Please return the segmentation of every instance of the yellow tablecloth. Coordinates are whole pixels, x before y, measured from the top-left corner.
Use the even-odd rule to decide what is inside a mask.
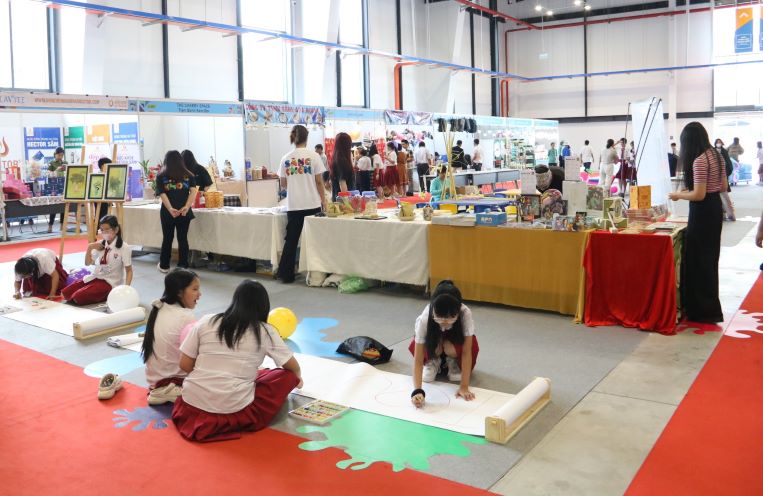
[[[456,227],[440,225],[431,225],[429,231],[430,284],[433,288],[440,280],[451,278],[460,289],[464,299],[502,304],[519,307],[547,310],[575,316],[578,321],[583,312],[585,277],[582,263],[589,232],[565,232],[512,228],[480,227]]]

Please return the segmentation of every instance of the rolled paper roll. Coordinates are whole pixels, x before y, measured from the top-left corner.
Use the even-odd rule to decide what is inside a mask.
[[[145,320],[145,310],[141,306],[129,309],[123,310],[81,322],[77,322],[73,324],[75,337],[86,337],[93,334],[117,328]]]
[[[485,431],[487,439],[494,442],[505,443],[531,418],[546,405],[550,397],[550,380],[545,378],[536,378],[493,414],[485,418]]]

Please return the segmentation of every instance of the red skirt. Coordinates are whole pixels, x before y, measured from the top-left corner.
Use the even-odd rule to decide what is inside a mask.
[[[472,371],[475,368],[479,351],[479,347],[477,338],[474,334],[472,344]],[[453,343],[454,348],[455,347],[459,364],[461,363],[462,354],[463,350],[463,345]],[[415,349],[415,339],[412,339],[409,345],[409,351],[413,356]],[[428,354],[425,349],[425,354],[424,358],[425,362],[429,360]]]
[[[172,414],[172,419],[181,435],[186,439],[201,442],[207,442],[240,439],[242,431],[257,431],[266,427],[279,411],[289,394],[298,384],[299,380],[293,372],[283,369],[264,369],[259,371],[255,383],[255,398],[248,406],[237,412],[225,414],[207,412],[184,402],[181,396],[175,401]]]
[[[32,296],[45,298],[49,296],[52,283],[52,277],[46,273],[35,279],[31,277],[27,278],[22,281],[22,294],[31,293]],[[58,258],[56,258],[55,269],[59,276],[59,283],[55,295],[58,296],[65,285],[68,277],[68,274],[63,267]]]
[[[397,166],[388,166],[384,168],[383,181],[383,186],[393,188],[398,186],[399,180],[399,176]]]

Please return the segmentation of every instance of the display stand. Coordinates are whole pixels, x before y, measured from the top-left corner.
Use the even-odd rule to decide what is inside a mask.
[[[99,222],[99,212],[102,205],[107,205],[107,210],[106,215],[115,215],[121,227],[123,225],[124,207],[123,209],[124,200],[96,200],[89,202],[91,207],[90,211],[91,213],[91,219],[88,225],[88,230],[93,233],[93,239],[90,241],[95,241],[95,233],[97,233]]]
[[[98,228],[98,217],[97,213],[103,203],[108,205],[107,215],[113,212],[121,226],[123,222],[124,212],[123,208],[124,200],[99,200],[97,201],[67,201],[65,204],[61,228],[61,236],[59,254],[59,260],[63,261],[65,242],[72,239],[87,239],[90,243],[95,241]],[[75,233],[71,235],[68,232],[69,222],[69,214],[72,210],[71,206],[74,206],[73,210],[76,216],[75,225]],[[84,213],[85,217],[86,231],[83,233],[81,229],[81,217]]]

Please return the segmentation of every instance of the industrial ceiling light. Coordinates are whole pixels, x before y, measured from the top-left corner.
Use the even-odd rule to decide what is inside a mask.
[[[539,12],[542,11],[543,7],[539,4],[535,6],[535,10]]]
[[[585,5],[584,8],[584,10],[589,11],[591,10],[591,6],[589,5]]]
[[[553,16],[553,14],[554,14],[552,10],[547,10],[546,15],[549,16]]]
[[[579,6],[583,4],[582,0],[575,0],[574,3],[575,6]]]

